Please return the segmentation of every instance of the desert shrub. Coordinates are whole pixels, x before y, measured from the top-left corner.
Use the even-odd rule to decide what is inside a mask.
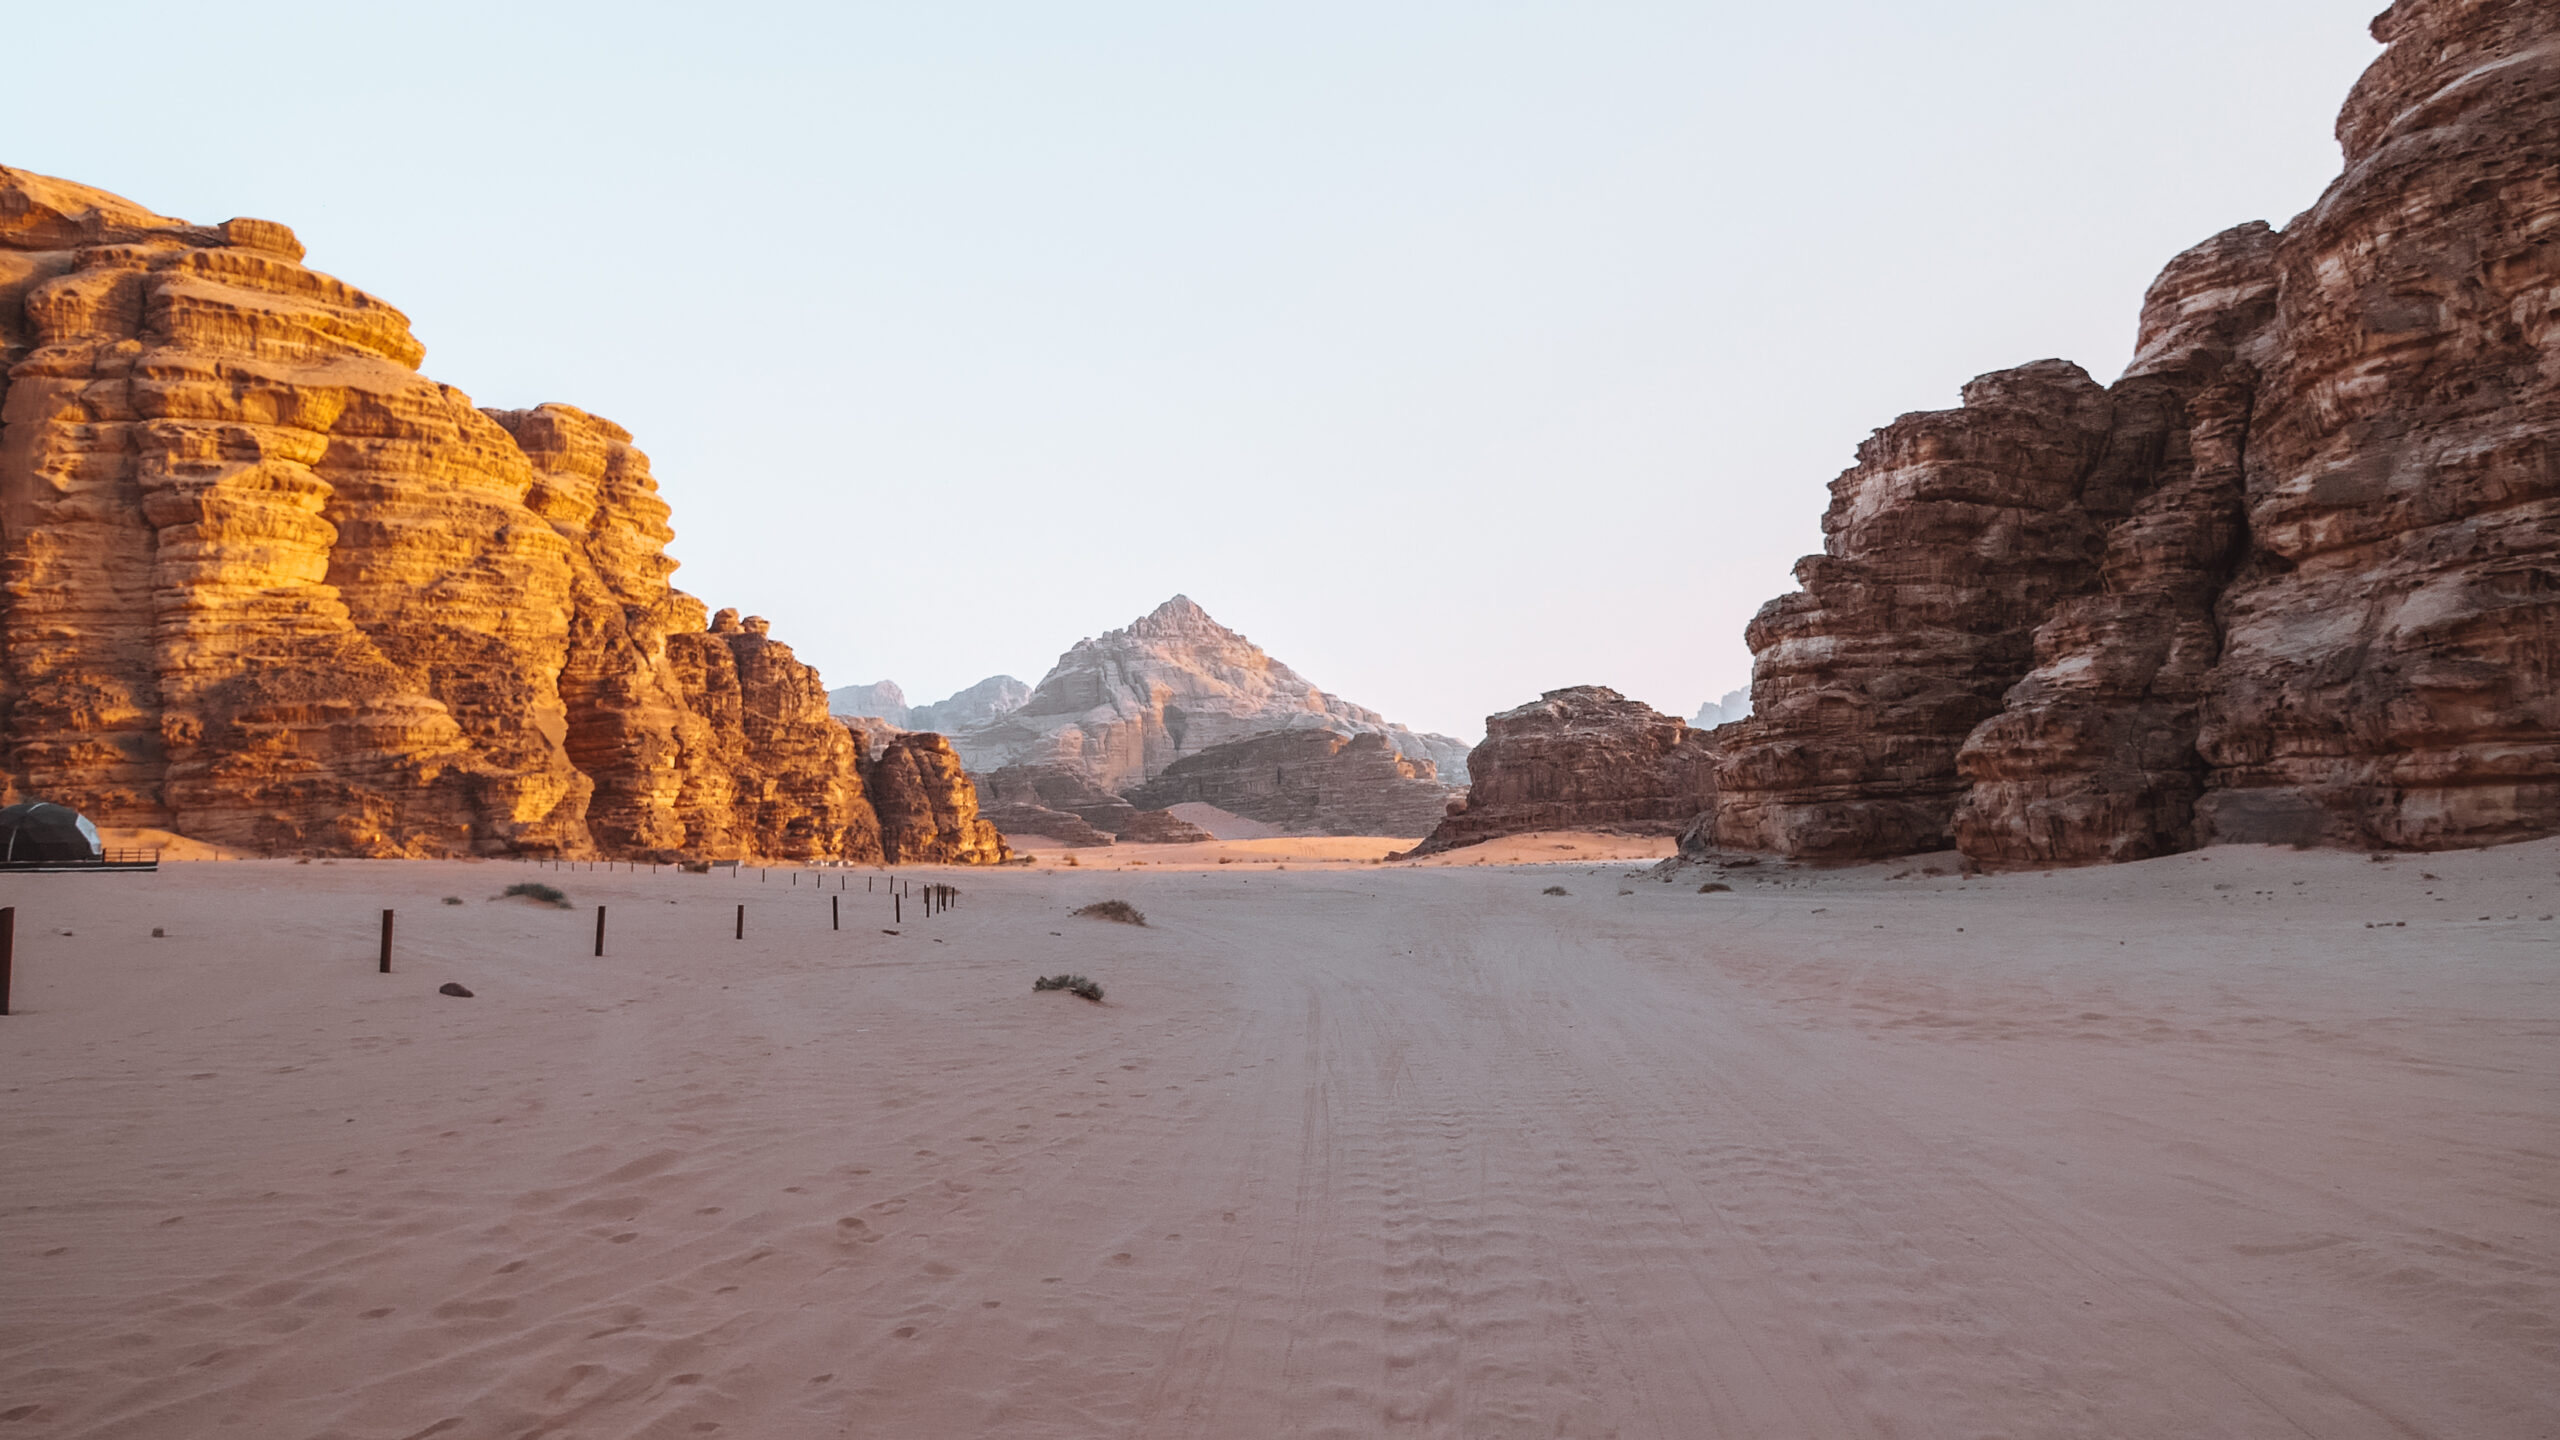
[[[1132,925],[1143,926],[1147,924],[1145,916],[1133,906],[1124,901],[1115,899],[1090,904],[1072,912],[1076,917],[1094,918]]]
[[[1704,894],[1713,893],[1731,893],[1732,887],[1728,884],[1721,882],[1709,882],[1700,886],[1698,893]]]
[[[501,898],[520,896],[566,909],[569,903],[564,892],[550,885],[537,882],[522,882],[509,886],[502,892]]]
[[[1103,998],[1103,989],[1095,982],[1081,975],[1064,974],[1037,978],[1034,983],[1035,992],[1062,990],[1098,1004]]]
[[[459,906],[465,903],[461,897],[455,896],[448,896],[442,898],[442,903],[449,906]]]
[[[1571,892],[1561,885],[1548,886],[1542,893],[1551,896],[1567,896]]]

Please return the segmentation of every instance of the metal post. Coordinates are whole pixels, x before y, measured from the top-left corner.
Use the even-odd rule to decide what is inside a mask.
[[[379,973],[390,974],[392,969],[392,952],[394,928],[394,910],[385,908],[382,912],[379,963]]]
[[[595,956],[601,957],[604,953],[607,907],[600,904],[596,912]]]
[[[831,930],[841,930],[841,896],[831,897]]]
[[[893,925],[902,925],[902,897],[893,892]]]
[[[737,905],[735,939],[743,940],[745,906],[742,902]]]

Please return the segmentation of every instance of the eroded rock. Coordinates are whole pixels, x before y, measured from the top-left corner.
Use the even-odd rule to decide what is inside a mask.
[[[1716,802],[1716,754],[1706,733],[1603,686],[1583,686],[1548,692],[1538,701],[1487,718],[1487,739],[1471,755],[1472,788],[1437,825],[1414,854],[1432,853],[1512,834],[1569,828],[1675,835]]]

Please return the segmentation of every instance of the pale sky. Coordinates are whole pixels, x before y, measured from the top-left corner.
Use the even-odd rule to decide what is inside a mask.
[[[2111,381],[2130,353],[2141,292],[2171,254],[2232,224],[2298,214],[2338,169],[2331,127],[2383,0],[1853,0],[1821,6],[1473,0],[964,4],[514,4],[27,7],[15,17],[2,162],[83,181],[198,222],[252,214],[295,226],[314,264],[403,308],[428,348],[425,371],[491,407],[567,401],[633,429],[673,505],[685,589],[763,616],[836,686],[893,677],[919,702],[1001,671],[1035,681],[1061,650],[1184,592],[1322,685],[1411,725],[1476,738],[1483,715],[1568,684],[1603,683],[1680,715],[1748,680],[1742,625],[1818,544],[1827,486],[1869,431],[1907,410],[1950,407],[1973,374],[2058,354]]]

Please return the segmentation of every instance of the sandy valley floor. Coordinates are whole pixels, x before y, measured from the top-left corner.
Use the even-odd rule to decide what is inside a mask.
[[[2560,1420],[2560,843],[2373,863],[2361,856],[2226,849],[2118,869],[1977,880],[1909,865],[1813,872],[1773,865],[1648,880],[1647,861],[1444,867],[1242,864],[954,873],[963,908],[886,933],[888,902],[853,871],[840,933],[811,878],[558,873],[505,864],[176,864],[151,877],[18,877],[17,1014],[0,1020],[0,1437],[996,1436],[2553,1437]],[[1067,917],[1069,906],[1117,895],[1150,914],[1145,930]],[[526,877],[558,882],[577,910],[490,899]],[[1100,1007],[1029,984],[1068,969],[1109,988]],[[378,912],[399,910],[397,973],[373,973]],[[611,905],[608,955],[590,957],[594,904]]]

